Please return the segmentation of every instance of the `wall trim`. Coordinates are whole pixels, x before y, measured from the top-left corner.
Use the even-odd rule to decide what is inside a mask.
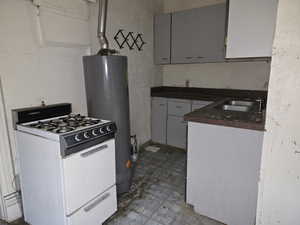
[[[1,80],[1,75],[0,77],[0,192],[0,205],[1,203],[0,208],[2,216],[5,219],[7,216],[7,210],[4,198],[4,194],[5,195],[15,192],[15,190],[13,190],[12,183],[14,179],[14,170],[13,166],[11,153],[10,142],[8,134],[7,125],[5,105],[3,93],[2,83]]]

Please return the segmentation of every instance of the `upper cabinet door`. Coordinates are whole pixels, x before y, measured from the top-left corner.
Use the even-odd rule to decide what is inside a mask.
[[[170,64],[170,58],[171,28],[171,15],[169,14],[161,14],[156,16],[155,15],[154,22],[154,49],[155,54],[154,56],[156,65],[157,64]]]
[[[226,22],[226,4],[224,3],[210,6],[194,9],[177,12],[172,14],[172,55],[171,59],[172,63],[188,63],[211,62],[223,61],[225,57],[225,44]]]
[[[264,57],[270,57],[272,54],[272,47],[273,43],[276,19],[278,0],[230,0],[229,7],[229,15],[227,45],[227,49],[226,58]]]

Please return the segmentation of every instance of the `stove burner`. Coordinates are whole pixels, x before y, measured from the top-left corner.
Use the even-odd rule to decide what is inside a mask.
[[[70,114],[70,115],[56,119],[51,120],[47,121],[39,121],[30,125],[29,126],[33,128],[39,129],[56,133],[64,133],[69,132],[81,127],[86,127],[98,124],[102,121],[101,120],[88,118],[79,114]]]
[[[75,130],[75,128],[71,127],[64,127],[60,128],[54,130],[55,133],[60,133],[58,134],[69,132]]]

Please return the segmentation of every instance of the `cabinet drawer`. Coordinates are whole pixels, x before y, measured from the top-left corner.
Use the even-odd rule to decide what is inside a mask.
[[[166,98],[154,97],[152,99],[152,106],[162,106],[167,105],[167,99]]]
[[[168,104],[168,115],[172,115],[181,117],[190,112],[191,112],[191,103],[187,101],[185,102],[169,101]]]
[[[67,224],[70,225],[81,225],[85,224],[92,225],[99,225],[101,224],[116,212],[117,208],[116,190],[116,186],[111,187],[109,190],[98,196],[94,199],[81,208],[81,209],[74,214],[68,217],[67,218]]]

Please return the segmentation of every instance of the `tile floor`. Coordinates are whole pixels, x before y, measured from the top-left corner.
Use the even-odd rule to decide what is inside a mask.
[[[132,189],[129,193],[124,195],[119,198],[119,210],[113,217],[106,221],[104,225],[223,225],[217,222],[196,214],[185,204],[185,190],[186,168],[186,154],[184,151],[164,146],[161,146],[161,150],[155,153],[144,151],[141,152],[136,168]],[[17,223],[16,225],[26,225],[23,223]],[[5,224],[0,222],[0,225],[7,225]]]
[[[118,213],[105,223],[105,225],[222,225],[222,224],[199,215],[193,212],[185,203],[186,158],[186,153],[181,150],[165,146],[161,146],[161,150],[155,153],[144,151],[141,153],[138,161],[134,178],[134,184],[131,193],[123,196],[120,199],[119,205],[120,209]]]

